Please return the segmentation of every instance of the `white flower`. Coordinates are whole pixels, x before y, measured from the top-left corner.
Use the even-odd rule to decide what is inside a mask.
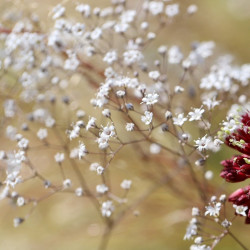
[[[75,9],[75,10],[79,12],[86,17],[89,17],[91,13],[91,9],[89,5],[85,4],[78,4]]]
[[[208,139],[206,134],[205,136],[203,136],[200,140],[200,138],[197,140],[195,140],[196,145],[195,145],[199,151],[202,151],[207,149],[209,144],[211,140],[209,137]]]
[[[129,50],[124,52],[123,55],[125,65],[129,66],[137,62],[140,62],[143,58],[143,54],[138,50],[132,49],[134,50]]]
[[[79,145],[78,152],[78,156],[79,160],[87,154],[87,152],[88,152],[84,143],[80,143]]]
[[[181,52],[179,47],[177,46],[173,46],[169,49],[168,54],[168,62],[171,64],[176,64],[180,63],[183,58],[183,54]]]
[[[210,98],[205,99],[203,102],[203,104],[207,106],[208,110],[210,110],[214,108],[214,107],[219,105],[221,101],[217,101],[215,95],[214,97],[210,99]]]
[[[163,12],[163,8],[164,6],[163,2],[160,2],[153,1],[149,2],[148,8],[151,14],[155,16]]]
[[[63,16],[65,12],[65,7],[61,6],[63,5],[58,4],[58,5],[54,7],[52,11],[53,13],[53,14],[52,18],[55,19],[56,19]]]
[[[154,80],[158,80],[158,79],[160,76],[160,72],[158,71],[150,71],[148,74],[149,77]]]
[[[184,117],[184,113],[181,113],[180,115],[179,113],[177,117],[173,117],[173,121],[175,125],[180,126],[182,126],[183,125],[186,120],[187,122],[187,118]]]
[[[89,130],[91,128],[95,128],[96,126],[96,122],[95,124],[96,118],[92,117],[90,117],[88,122],[86,126],[86,130]]]
[[[76,24],[72,26],[72,33],[76,36],[82,36],[84,32],[85,28],[85,24],[80,23],[76,23]]]
[[[103,59],[103,61],[108,63],[109,64],[113,64],[116,60],[117,62],[118,57],[116,51],[110,51],[108,52],[107,52]]]
[[[203,114],[205,110],[201,108],[194,108],[196,109],[192,109],[194,110],[188,113],[189,117],[190,115],[189,121],[197,120],[201,120],[202,114]]]
[[[196,218],[192,218],[189,223],[188,227],[186,228],[186,232],[184,236],[184,240],[189,240],[193,238],[193,236],[197,235],[197,231],[198,229],[197,224],[198,222]]]
[[[98,27],[97,27],[91,32],[90,37],[92,40],[96,40],[100,38],[102,34],[102,29]]]
[[[195,13],[195,11],[196,13],[198,9],[197,5],[193,4],[191,5],[189,5],[187,9],[187,13],[190,14],[190,15]]]
[[[100,166],[99,163],[98,163],[95,162],[91,164],[89,168],[91,170],[89,171],[93,171],[96,172],[98,167]]]
[[[218,217],[220,212],[221,207],[221,203],[219,202],[215,203],[212,207],[211,205],[205,207],[206,209],[205,216],[207,215],[215,217]]]
[[[22,138],[18,143],[18,147],[21,149],[27,149],[29,144],[29,140],[25,138]]]
[[[149,93],[145,95],[142,99],[142,103],[145,103],[147,105],[152,105],[158,102],[158,98],[159,96],[158,94],[154,92],[155,93]]]
[[[144,114],[144,116],[141,116],[141,120],[144,124],[145,122],[145,125],[149,125],[152,121],[153,115],[153,113],[148,111],[145,111]]]
[[[101,207],[102,216],[106,217],[110,217],[115,208],[113,205],[112,201],[108,200],[108,201],[102,203],[102,209]]]
[[[23,197],[19,196],[17,199],[17,203],[16,201],[17,205],[17,206],[21,207],[21,206],[25,205],[25,199]]]
[[[134,129],[135,124],[133,123],[127,123],[126,126],[126,130],[129,131],[133,131]]]
[[[46,137],[47,139],[48,133],[46,128],[40,128],[38,132],[37,131],[37,135],[40,140],[44,140]]]
[[[192,216],[199,216],[200,215],[200,211],[199,208],[195,207],[193,207],[192,210]]]
[[[178,14],[179,12],[179,4],[170,4],[172,5],[167,5],[166,8],[165,12],[168,17],[172,17]]]
[[[127,190],[131,188],[132,181],[130,180],[125,180],[127,179],[123,180],[121,184],[120,183],[121,188],[126,189],[127,189]]]
[[[161,150],[161,148],[158,144],[154,143],[153,143],[151,144],[150,145],[150,153],[153,154],[159,154]]]
[[[235,209],[237,214],[244,216],[247,216],[246,211],[248,210],[248,206],[244,206],[242,205],[238,206],[235,204],[233,204],[234,209]]]
[[[102,166],[98,166],[96,169],[96,171],[98,175],[102,175],[104,171],[104,168]]]
[[[125,96],[126,94],[126,92],[122,90],[118,90],[116,93],[117,97],[120,97],[121,98]]]
[[[64,153],[60,153],[58,152],[54,157],[55,161],[60,164],[61,163],[63,162],[65,158]]]
[[[72,183],[70,179],[65,179],[63,182],[63,187],[66,189],[71,187],[72,185]]]
[[[220,223],[222,224],[221,225],[226,228],[228,228],[233,224],[231,222],[226,219]]]
[[[105,184],[99,184],[101,185],[97,185],[96,188],[97,193],[103,194],[107,192],[109,189]]]
[[[83,195],[83,189],[80,187],[79,187],[75,189],[75,194],[78,198],[79,197]]]

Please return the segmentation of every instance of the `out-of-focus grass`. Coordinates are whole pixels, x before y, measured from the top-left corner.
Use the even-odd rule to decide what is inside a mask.
[[[6,250],[25,249],[38,250],[49,249],[53,250],[84,249],[96,249],[98,245],[103,228],[101,223],[88,199],[79,199],[67,194],[58,195],[42,202],[37,208],[28,221],[15,230],[12,226],[12,218],[20,215],[20,208],[17,209],[13,206],[9,206],[5,200],[0,203],[0,219],[1,223],[0,232],[1,237],[0,248]],[[179,196],[172,197],[171,192],[164,188],[161,188],[135,209],[140,210],[140,216],[135,217],[131,212],[113,232],[108,249],[135,250],[187,249],[190,242],[183,242],[182,238],[191,212],[187,209]],[[250,25],[250,17],[243,19],[237,18],[227,7],[229,1],[223,0],[204,0],[200,1],[179,1],[186,5],[190,3],[197,3],[200,11],[189,21],[184,23],[180,21],[169,28],[169,34],[161,34],[161,43],[182,45],[187,48],[192,40],[214,40],[223,51],[232,53],[239,61],[246,62],[250,57],[249,43],[250,39],[249,29]],[[51,1],[47,0],[41,1],[22,0],[24,1],[16,1],[16,6],[20,5],[28,12],[31,3],[42,17],[47,17],[50,7],[60,2],[56,0]],[[122,167],[133,170],[133,168],[143,168],[146,164],[133,157],[126,157],[126,152],[120,155],[127,161],[121,159],[116,162],[117,168],[121,169]],[[219,164],[220,160],[227,158],[231,151],[226,149],[209,160],[209,167],[219,174],[221,168]],[[243,225],[243,219],[236,222],[238,229],[235,233],[242,241],[249,244],[248,236],[249,226]],[[220,244],[219,249],[232,250],[241,248],[229,237]],[[83,1],[98,6],[106,5],[110,1],[105,0]],[[146,184],[138,180],[139,188],[144,189]],[[1,4],[5,2],[5,9],[11,1],[1,0]],[[241,185],[234,184],[230,186],[230,191]],[[250,3],[246,1],[244,8],[250,8]],[[219,178],[215,179],[218,184],[224,182]],[[90,94],[85,91],[86,97]],[[149,53],[154,50],[149,48]],[[7,143],[2,139],[2,143]]]

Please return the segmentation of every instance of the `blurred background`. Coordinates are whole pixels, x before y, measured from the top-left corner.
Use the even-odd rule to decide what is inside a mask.
[[[47,199],[38,206],[27,222],[17,228],[13,228],[12,221],[14,217],[19,216],[21,209],[9,205],[7,200],[0,201],[0,233],[1,237],[0,249],[7,250],[39,250],[46,249],[53,250],[84,249],[88,250],[97,249],[103,228],[100,219],[93,210],[92,206],[87,199],[83,200],[67,194],[59,195]],[[183,0],[173,2],[179,2],[182,8],[191,4],[197,4],[199,9],[196,15],[187,21],[179,20],[169,27],[169,33],[161,35],[160,43],[177,44],[185,48],[189,48],[191,41],[201,41],[214,40],[222,52],[234,55],[237,63],[246,63],[250,61],[250,0],[207,0],[197,1]],[[190,242],[182,241],[188,221],[191,217],[190,212],[180,198],[166,194],[166,189],[159,189],[135,209],[140,215],[136,217],[131,213],[116,227],[112,234],[108,249],[113,250],[136,250],[189,249]],[[2,17],[10,10],[21,9],[23,14],[33,12],[38,14],[43,21],[44,29],[49,26],[51,21],[47,16],[52,7],[61,2],[56,0],[21,0],[17,1],[11,0],[0,0],[0,13]],[[124,152],[116,161],[117,171],[126,170],[134,166],[138,168],[145,167],[146,163],[133,156],[133,152]],[[243,219],[238,219],[235,233],[250,249],[249,234],[249,226],[243,225]],[[218,176],[221,169],[219,162],[225,158],[229,158],[233,152],[225,149],[210,160],[210,166]],[[232,239],[227,238],[220,243],[217,249],[234,250],[241,249]],[[84,3],[101,7],[109,5],[109,0],[85,0]],[[137,183],[143,190],[149,184],[138,179]],[[232,184],[228,193],[242,185]],[[68,5],[83,1],[63,1]],[[134,157],[125,161],[128,153]],[[215,178],[217,183],[224,182],[219,178]],[[6,139],[0,138],[2,145]],[[84,93],[87,97],[91,91]],[[46,156],[43,157],[46,163]]]

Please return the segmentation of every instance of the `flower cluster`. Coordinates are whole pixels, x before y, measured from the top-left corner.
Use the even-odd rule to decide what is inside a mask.
[[[134,209],[158,189],[169,199],[169,194],[173,192],[173,197],[182,197],[183,201],[194,202],[198,205],[193,210],[193,218],[190,222],[185,239],[196,237],[191,249],[211,249],[227,234],[223,230],[220,236],[211,233],[210,243],[206,243],[200,229],[202,220],[211,219],[223,229],[228,229],[231,223],[221,216],[225,206],[225,196],[213,197],[208,201],[208,197],[216,193],[217,187],[213,182],[213,170],[208,159],[221,149],[224,142],[243,154],[222,162],[224,167],[221,176],[232,183],[248,179],[250,175],[250,156],[249,111],[239,117],[238,107],[249,108],[250,63],[237,66],[231,56],[220,56],[213,41],[192,42],[189,47],[179,40],[175,43],[174,38],[162,40],[160,33],[170,33],[169,25],[186,23],[199,8],[193,4],[188,6],[168,1],[151,1],[112,0],[109,6],[101,7],[67,1],[54,7],[49,15],[52,20],[45,24],[35,15],[24,18],[22,14],[13,19],[8,14],[0,25],[0,104],[2,108],[0,127],[5,143],[1,143],[0,160],[0,200],[8,199],[18,207],[28,210],[27,215],[13,219],[15,228],[26,221],[39,203],[52,195],[68,193],[79,200],[88,199],[96,209],[90,212],[98,214],[105,228],[100,249],[103,249],[112,230],[128,214],[132,213],[137,216],[139,212]],[[231,195],[228,200],[234,203],[236,214],[246,216],[249,223],[249,186]],[[228,106],[232,108],[221,132],[218,123],[225,117]],[[153,203],[154,209],[158,209],[157,204]],[[30,182],[32,192],[28,192]]]
[[[225,160],[221,162],[224,167],[220,175],[223,178],[228,182],[240,182],[250,178],[250,111],[247,111],[240,116],[232,118],[228,121],[223,123],[224,126],[220,135],[225,135],[225,142],[228,146],[233,148],[237,150],[243,154],[241,155],[237,155],[233,157],[229,160]],[[246,217],[246,223],[250,224],[250,197],[249,193],[250,188],[249,184],[247,187],[239,189],[229,196],[229,201],[233,203],[235,207],[236,206],[243,206],[243,213],[237,212],[236,213]]]

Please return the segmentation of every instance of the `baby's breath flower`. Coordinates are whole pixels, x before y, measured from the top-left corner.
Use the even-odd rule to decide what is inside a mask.
[[[233,206],[237,214],[244,216],[247,216],[246,211],[248,210],[248,206],[244,206],[242,205],[238,206],[235,204],[233,204]]]

